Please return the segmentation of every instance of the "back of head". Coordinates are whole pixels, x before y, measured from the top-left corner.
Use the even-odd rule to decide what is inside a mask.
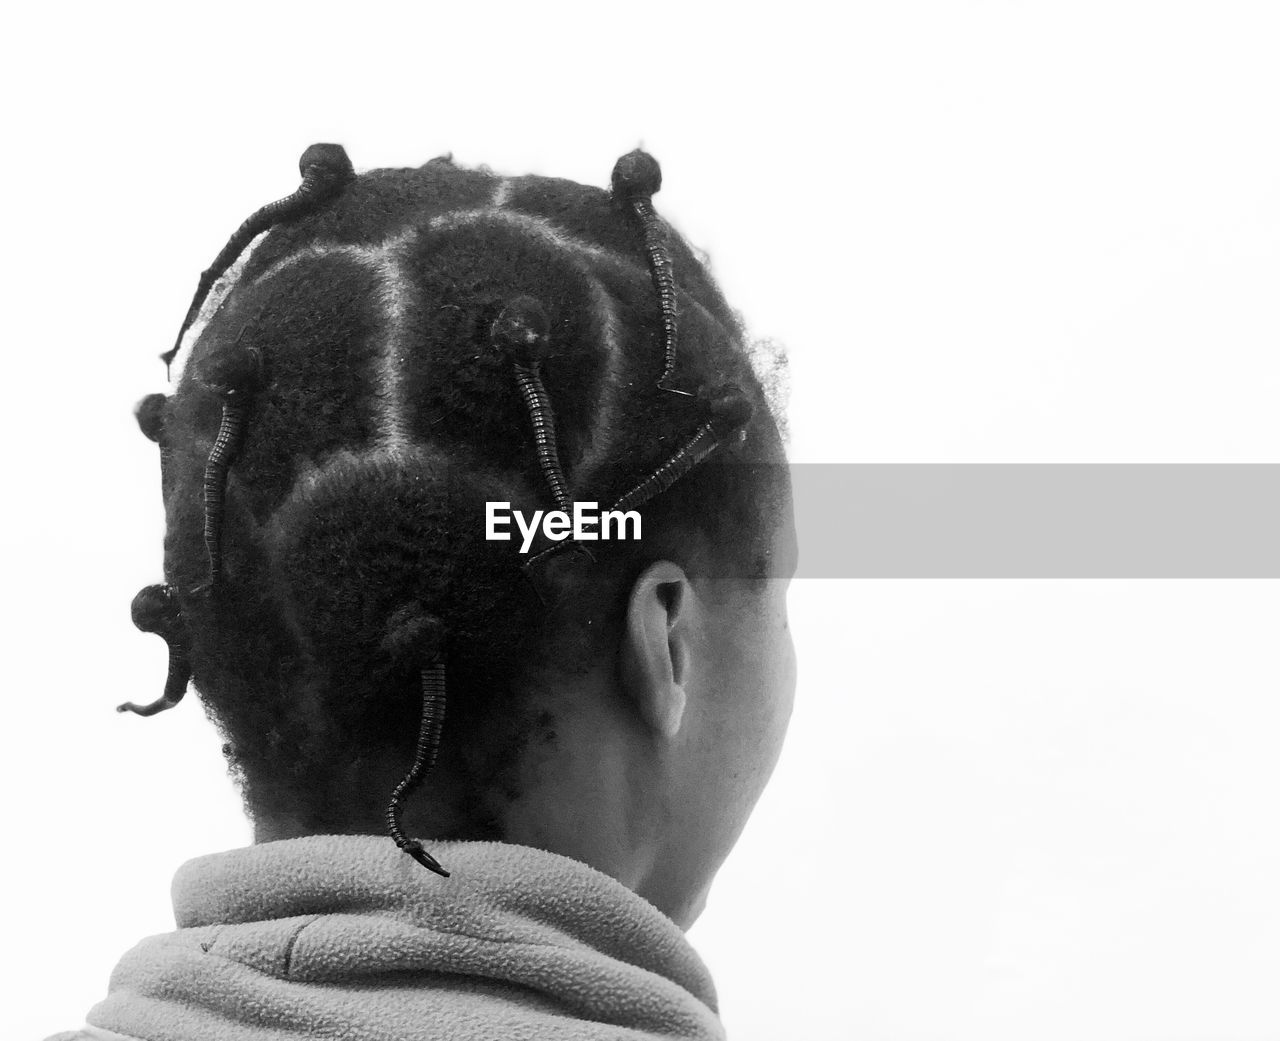
[[[305,831],[350,830],[361,806],[386,803],[387,790],[370,788],[371,763],[407,765],[420,753],[424,668],[448,660],[447,725],[436,737],[454,790],[470,793],[446,837],[498,837],[495,806],[509,796],[521,748],[554,725],[523,696],[531,670],[581,670],[611,652],[631,579],[655,559],[749,571],[767,557],[780,439],[736,319],[702,264],[647,203],[657,184],[657,165],[638,152],[620,162],[611,191],[540,176],[505,178],[438,159],[418,168],[352,172],[339,148],[322,145],[331,182],[241,232],[202,283],[203,329],[183,344],[184,368],[171,398],[150,402],[139,417],[161,443],[166,514],[165,580],[195,686],[226,738],[225,748],[254,815],[287,817]],[[641,541],[592,543],[588,554],[541,543],[522,555],[519,542],[486,539],[486,503],[504,502],[528,514],[574,501],[617,503],[635,491],[645,524]]]

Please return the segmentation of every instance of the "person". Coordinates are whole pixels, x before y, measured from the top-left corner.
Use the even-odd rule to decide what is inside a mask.
[[[176,931],[144,940],[123,957],[83,1027],[57,1039],[446,1038],[721,1038],[713,981],[685,936],[774,767],[790,714],[796,672],[784,598],[797,553],[779,411],[740,322],[693,251],[654,210],[660,167],[640,150],[618,159],[608,190],[542,176],[503,177],[440,157],[416,169],[355,170],[339,145],[315,145],[302,156],[302,187],[249,217],[204,275],[167,362],[183,364],[172,396],[150,395],[137,408],[142,431],[159,444],[166,519],[164,580],[133,601],[134,623],[169,642],[169,673],[158,701],[118,707],[142,717],[176,707],[191,680],[216,726],[254,828],[254,845],[188,861],[173,881]],[[617,524],[573,519],[584,504],[612,508]]]

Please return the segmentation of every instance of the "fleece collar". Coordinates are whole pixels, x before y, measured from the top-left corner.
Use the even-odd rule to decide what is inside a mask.
[[[682,931],[660,911],[610,877],[571,859],[526,847],[497,843],[431,843],[432,852],[453,872],[446,880],[426,871],[380,836],[313,836],[252,846],[191,860],[178,871],[172,887],[178,931],[142,941],[116,967],[108,997],[89,1013],[89,1026],[148,1041],[242,1041],[323,1036],[350,1039],[582,1038],[723,1038],[712,980]]]

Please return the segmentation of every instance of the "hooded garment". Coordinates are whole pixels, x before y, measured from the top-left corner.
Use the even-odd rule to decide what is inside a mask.
[[[108,996],[89,1011],[86,1026],[48,1041],[284,1041],[317,1037],[357,1041],[580,1039],[723,1039],[712,980],[680,928],[652,905],[610,877],[574,860],[528,847],[488,842],[432,843],[430,849],[453,876],[434,876],[381,836],[314,836],[255,845],[188,861],[172,882],[177,931],[146,938],[124,956],[112,974]]]

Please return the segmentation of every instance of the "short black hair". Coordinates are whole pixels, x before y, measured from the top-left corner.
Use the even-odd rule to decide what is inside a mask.
[[[749,567],[771,544],[782,442],[741,327],[704,265],[664,222],[619,191],[540,176],[506,178],[441,157],[418,168],[372,170],[356,176],[348,164],[325,190],[245,223],[204,278],[183,330],[206,312],[172,397],[143,399],[138,420],[161,447],[166,519],[164,576],[184,628],[183,652],[253,814],[285,814],[318,830],[340,830],[333,787],[353,763],[387,756],[408,764],[418,730],[420,665],[399,646],[428,619],[448,633],[449,691],[445,743],[465,750],[463,784],[487,791],[510,784],[508,769],[530,730],[518,680],[534,664],[581,668],[611,646],[630,583],[651,560],[686,555],[693,536]],[[526,406],[509,358],[495,347],[494,324],[514,298],[535,301],[547,324],[538,372],[554,411],[565,482],[575,497],[610,504],[670,459],[708,423],[707,405],[727,388],[747,405],[736,437],[643,507],[643,541],[592,544],[593,558],[565,553],[532,576],[515,543],[484,541],[484,502],[502,499],[525,511],[551,507]],[[480,809],[453,838],[494,837],[493,817]],[[659,232],[665,254],[652,253]]]

